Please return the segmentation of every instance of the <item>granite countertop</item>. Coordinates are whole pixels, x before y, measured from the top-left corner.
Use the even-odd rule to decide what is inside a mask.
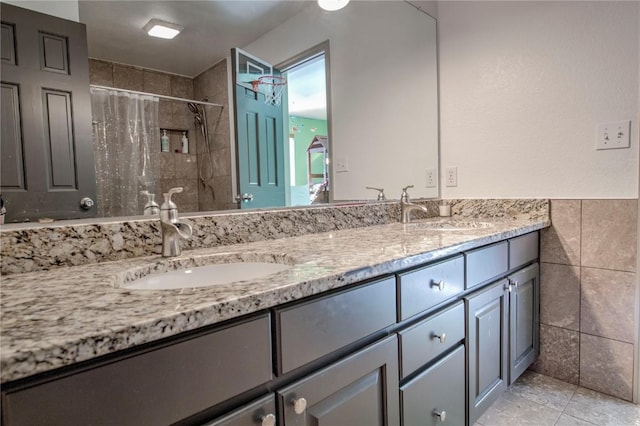
[[[198,328],[381,275],[393,272],[462,251],[550,226],[546,219],[500,221],[488,219],[481,220],[493,226],[461,230],[429,229],[423,224],[434,219],[406,225],[397,223],[211,248],[186,251],[179,257],[170,259],[154,256],[4,276],[0,288],[1,329],[0,351],[0,381],[4,383]],[[259,260],[291,264],[292,268],[261,279],[213,287],[175,290],[129,290],[119,285],[146,272],[207,264],[217,256],[226,259]]]

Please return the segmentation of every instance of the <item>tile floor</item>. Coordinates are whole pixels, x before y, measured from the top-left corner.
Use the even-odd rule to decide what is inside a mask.
[[[581,426],[600,425],[623,426],[640,426],[640,406],[584,388],[564,382],[527,370],[483,415],[478,421],[475,426]]]

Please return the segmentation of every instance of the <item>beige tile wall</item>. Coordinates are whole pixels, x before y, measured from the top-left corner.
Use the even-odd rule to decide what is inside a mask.
[[[638,200],[551,200],[551,227],[541,234],[541,325],[540,329],[541,349],[540,359],[531,367],[535,371],[627,400],[632,400],[634,336],[638,326],[634,317],[635,277],[636,272]]]
[[[182,212],[199,211],[198,186],[198,160],[196,155],[198,131],[194,122],[194,116],[189,110],[185,102],[160,99],[158,117],[160,129],[168,129],[168,134],[170,138],[170,152],[160,152],[160,140],[153,146],[155,163],[159,170],[160,183],[159,190],[166,193],[172,187],[182,186],[184,192],[177,194],[173,197]],[[194,81],[189,78],[101,60],[89,59],[90,83],[100,85],[189,99],[194,99]],[[181,150],[182,131],[186,131],[190,142],[190,152],[186,154],[177,151]],[[158,195],[155,199],[161,203],[162,198]]]
[[[205,145],[203,139],[198,134],[198,161],[203,173],[203,179],[199,181],[198,189],[201,211],[238,209],[238,205],[232,202],[233,195],[231,162],[232,158],[230,148],[229,101],[227,70],[227,61],[222,61],[197,76],[194,80],[194,91],[196,98],[201,99],[206,97],[210,102],[220,104],[224,108],[207,107],[207,117],[209,133],[209,148]],[[213,159],[213,165],[209,160],[209,154]]]

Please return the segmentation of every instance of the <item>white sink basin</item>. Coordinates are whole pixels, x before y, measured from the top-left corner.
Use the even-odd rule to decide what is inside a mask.
[[[289,265],[273,263],[243,263],[236,263],[216,264],[160,273],[151,274],[122,285],[123,288],[131,289],[150,290],[177,289],[187,288],[208,287],[261,278],[289,269]]]
[[[261,279],[291,268],[295,263],[291,257],[285,254],[252,252],[229,252],[209,255],[199,255],[162,259],[160,262],[134,267],[124,271],[116,278],[116,285],[122,288],[141,290],[158,290],[209,287],[229,284],[242,281]]]
[[[455,220],[445,219],[443,220],[436,220],[420,222],[411,222],[408,226],[419,229],[443,231],[464,231],[485,229],[494,227],[494,224],[490,222],[486,222],[469,220]]]

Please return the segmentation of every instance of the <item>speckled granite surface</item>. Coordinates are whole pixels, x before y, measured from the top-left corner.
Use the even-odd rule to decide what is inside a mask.
[[[160,252],[161,238],[159,220],[138,217],[127,220],[98,220],[66,221],[48,225],[28,224],[13,224],[0,226],[0,272],[5,275],[134,258]],[[220,213],[205,215],[184,215],[184,219],[193,225],[195,235],[183,244],[184,249],[195,249],[251,242],[399,222],[400,208],[398,202],[387,202],[306,208]],[[548,200],[520,199],[516,200],[444,200],[451,205],[453,216],[522,219],[535,219],[549,214]],[[437,200],[421,201],[430,210],[429,216],[438,216]],[[423,217],[421,213],[415,213],[417,218]]]
[[[507,221],[483,220],[494,225],[461,230],[431,229],[423,223],[404,225],[398,223],[335,231],[187,251],[181,257],[168,260],[154,256],[4,276],[0,288],[1,327],[0,354],[1,382],[7,382],[180,333],[384,274],[393,272],[454,253],[549,226],[548,217]],[[211,288],[152,291],[128,290],[118,286],[123,282],[150,271],[173,269],[183,264],[199,265],[235,257],[267,260],[292,264],[292,268],[262,279]]]
[[[137,217],[130,220],[120,220],[66,221],[46,226],[35,224],[14,224],[1,226],[0,239],[1,271],[3,275],[132,258],[161,252],[161,236],[159,219]],[[323,232],[397,222],[399,215],[399,203],[388,202],[353,205],[275,210],[218,213],[210,215],[181,215],[181,219],[193,225],[194,233],[192,238],[181,243],[184,249],[193,249],[258,241]]]

